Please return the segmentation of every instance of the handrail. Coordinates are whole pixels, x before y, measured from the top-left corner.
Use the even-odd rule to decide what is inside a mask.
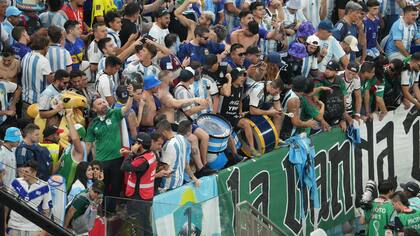
[[[237,204],[236,203],[236,207],[237,211],[240,211],[242,206],[245,206],[250,208],[254,216],[263,218],[262,219],[262,222],[265,223],[271,230],[275,229],[274,230],[283,234],[286,235],[280,228],[276,225],[266,216],[257,209],[251,204],[247,201],[243,201]]]
[[[31,219],[31,221],[39,227],[46,231],[51,235],[70,236],[75,236],[70,231],[62,227],[53,221],[49,218],[41,214],[30,206],[25,202],[17,198],[13,195],[7,191],[6,187],[2,186],[4,187],[0,187],[0,201],[2,205],[6,206],[19,214],[27,219]]]

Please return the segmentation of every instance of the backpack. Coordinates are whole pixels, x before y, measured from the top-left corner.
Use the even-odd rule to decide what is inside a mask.
[[[331,93],[326,92],[322,92],[319,98],[325,105],[324,119],[328,124],[333,125],[338,124],[342,117],[344,112],[344,96],[338,83],[337,82],[330,86],[333,90]]]
[[[47,181],[51,174],[51,169],[52,165],[51,164],[51,159],[52,161],[51,155],[48,149],[44,147],[37,145],[38,146],[34,148],[26,146],[26,148],[33,153],[33,159],[37,161],[38,165],[38,169],[37,173],[39,178],[45,181]]]

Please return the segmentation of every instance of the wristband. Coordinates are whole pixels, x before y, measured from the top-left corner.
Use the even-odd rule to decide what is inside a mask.
[[[133,94],[129,94],[129,97],[133,97],[134,95]]]

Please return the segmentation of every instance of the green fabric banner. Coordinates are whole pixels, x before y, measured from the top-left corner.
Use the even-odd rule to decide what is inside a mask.
[[[218,176],[219,195],[231,191],[234,205],[245,200],[258,209],[288,235],[301,235],[305,232],[312,232],[314,223],[314,210],[310,205],[308,190],[304,195],[304,205],[306,216],[305,225],[300,220],[301,195],[298,186],[298,177],[293,165],[288,160],[288,148],[281,148],[263,156],[221,171]],[[352,146],[340,129],[334,129],[330,132],[322,133],[311,137],[316,150],[315,165],[319,195],[321,206],[319,213],[318,222],[319,227],[326,230],[354,218],[353,186],[354,182],[353,177]],[[224,213],[229,214],[233,227],[233,208],[228,208]]]

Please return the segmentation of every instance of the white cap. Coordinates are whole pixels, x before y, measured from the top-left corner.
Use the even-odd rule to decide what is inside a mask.
[[[326,232],[322,229],[318,228],[320,229],[317,229],[310,233],[310,236],[327,236]]]
[[[312,35],[308,37],[306,41],[306,43],[310,44],[308,45],[316,46],[320,46],[320,41],[319,37],[316,36],[316,35]]]
[[[353,37],[355,36],[349,35],[345,37],[343,41],[344,42],[349,45],[349,46],[353,52],[357,52],[359,51],[358,46],[358,42],[357,38]]]

